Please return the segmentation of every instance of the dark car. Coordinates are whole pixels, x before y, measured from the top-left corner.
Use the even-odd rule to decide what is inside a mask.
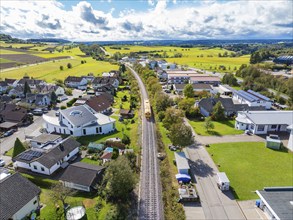
[[[14,129],[12,129],[10,130],[6,132],[5,132],[3,136],[6,137],[7,137],[13,134],[16,130]]]

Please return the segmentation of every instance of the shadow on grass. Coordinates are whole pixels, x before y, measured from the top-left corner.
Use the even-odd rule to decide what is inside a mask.
[[[230,185],[230,190],[232,193],[232,194],[236,200],[239,200],[239,197],[237,193],[233,187],[231,186]],[[229,194],[231,192],[228,191],[227,193],[223,193],[231,199],[234,199],[230,197],[232,196]]]
[[[207,131],[208,134],[214,136],[222,136],[219,132],[215,131],[209,131],[211,130]]]
[[[218,121],[219,123],[224,124],[230,127],[234,128],[234,122],[227,120],[225,121]]]

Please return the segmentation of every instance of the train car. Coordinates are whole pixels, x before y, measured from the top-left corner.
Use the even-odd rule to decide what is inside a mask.
[[[144,105],[145,116],[148,120],[151,116],[151,109],[150,105],[149,100],[145,100]]]

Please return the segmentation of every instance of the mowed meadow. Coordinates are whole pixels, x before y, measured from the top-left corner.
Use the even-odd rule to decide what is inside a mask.
[[[119,66],[110,64],[109,62],[97,61],[90,57],[85,57],[83,52],[77,47],[59,52],[56,51],[52,53],[42,50],[53,46],[47,45],[39,45],[15,44],[17,45],[11,44],[6,45],[2,42],[0,46],[5,47],[11,46],[14,48],[19,48],[23,47],[32,46],[32,48],[30,48],[26,51],[22,52],[16,51],[12,51],[8,49],[0,48],[0,55],[2,54],[6,55],[11,54],[17,55],[20,54],[24,54],[35,56],[40,58],[49,59],[57,59],[55,60],[49,60],[43,63],[29,64],[14,68],[5,70],[6,69],[1,70],[0,78],[14,78],[18,79],[23,77],[26,74],[31,77],[38,79],[42,79],[48,82],[52,82],[56,79],[64,80],[68,75],[77,76],[87,75],[88,73],[92,73],[96,76],[108,71],[112,70],[116,70]],[[5,58],[1,58],[1,63],[6,63],[13,62],[13,60],[9,60]],[[67,68],[67,63],[71,63],[72,68]],[[60,70],[60,66],[64,66],[64,70]],[[82,64],[81,61],[86,61],[86,63]],[[65,57],[64,59],[61,57]]]
[[[169,62],[205,70],[221,72],[234,72],[243,64],[249,64],[250,55],[246,55],[238,57],[218,57],[219,53],[223,55],[226,51],[228,55],[234,52],[220,48],[210,48],[202,47],[186,48],[166,46],[135,46],[123,45],[121,46],[106,46],[105,48],[108,53],[113,54],[116,52],[120,52],[122,54],[127,54],[131,52],[141,52],[145,51],[153,54],[157,53],[161,55],[165,52],[170,57],[165,59]],[[174,54],[181,53],[183,57],[174,58]],[[226,70],[219,68],[221,66],[225,66]],[[120,47],[122,49],[116,49]]]

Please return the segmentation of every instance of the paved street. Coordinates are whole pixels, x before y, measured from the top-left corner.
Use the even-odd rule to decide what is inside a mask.
[[[219,172],[216,166],[208,153],[204,147],[198,141],[195,145],[188,147],[184,149],[187,157],[189,159],[189,163],[192,176],[195,181],[197,190],[199,194],[200,200],[204,213],[206,219],[246,219],[242,211],[234,197],[231,191],[223,192],[218,189],[216,182],[216,173]],[[193,134],[197,139],[197,135],[192,128]],[[185,119],[185,123],[190,126],[188,122]]]

